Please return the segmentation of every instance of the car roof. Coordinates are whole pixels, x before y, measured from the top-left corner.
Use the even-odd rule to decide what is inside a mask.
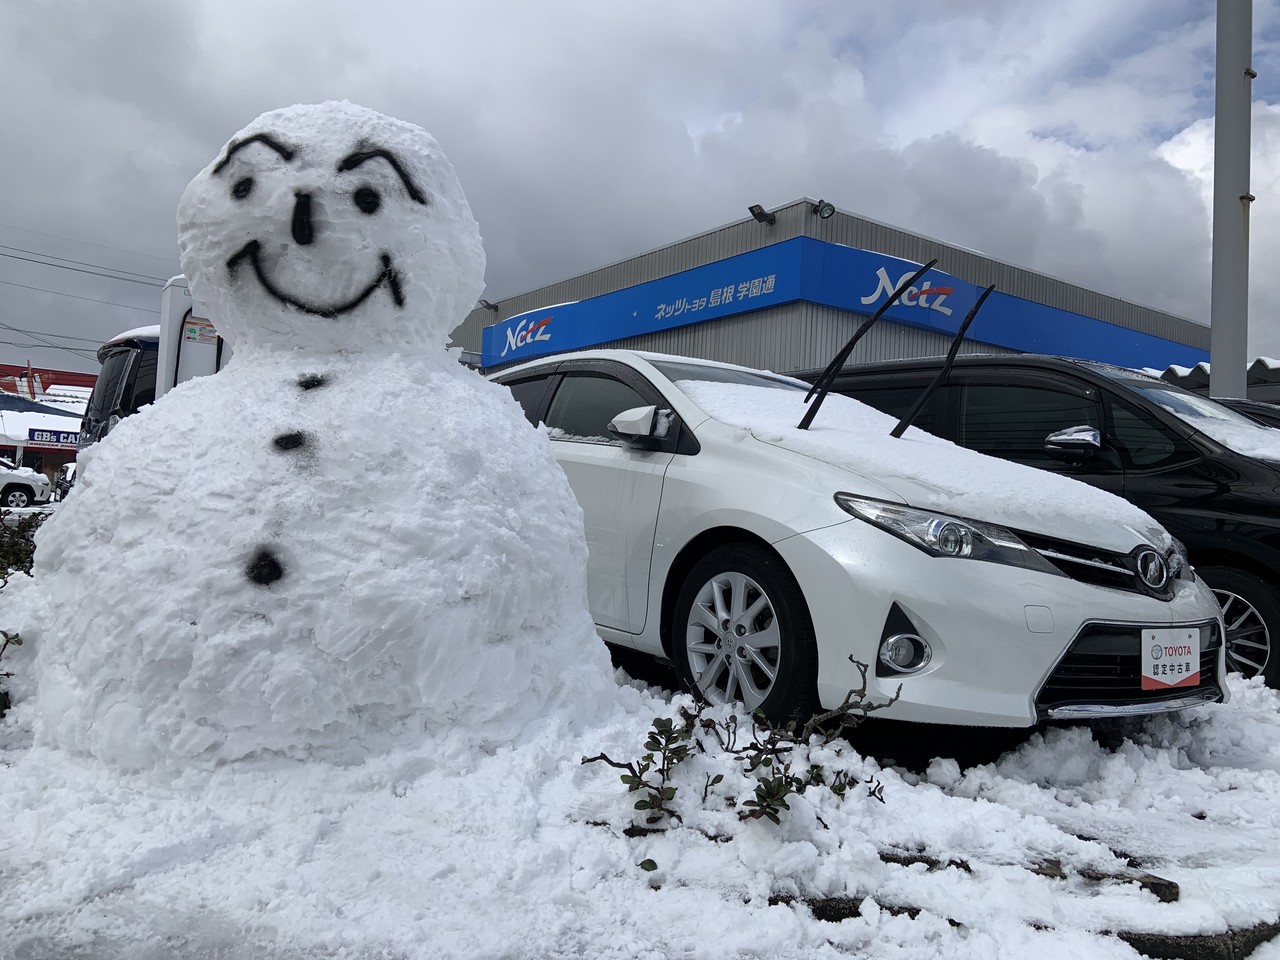
[[[501,377],[566,361],[589,360],[613,360],[626,363],[637,359],[647,362],[670,361],[737,370],[766,373],[782,377],[793,376],[765,369],[689,356],[636,350],[622,349],[594,348],[547,355],[515,365],[492,371],[488,376],[492,378]]]
[[[1092,360],[1041,354],[968,354],[954,358],[953,368],[976,367],[1017,367],[1066,370],[1078,373],[1084,371],[1107,377],[1121,376],[1138,379],[1157,379],[1138,370]],[[839,371],[839,377],[918,371],[931,372],[940,369],[946,358],[942,356],[848,364]],[[821,367],[789,374],[804,380],[814,381],[822,372]]]

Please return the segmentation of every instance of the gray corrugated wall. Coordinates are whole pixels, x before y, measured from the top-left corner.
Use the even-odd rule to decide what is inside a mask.
[[[479,351],[483,327],[525,311],[557,303],[590,298],[717,261],[800,235],[922,262],[938,257],[938,268],[980,286],[995,283],[999,291],[1204,349],[1209,347],[1209,327],[1153,309],[1111,297],[883,224],[840,212],[825,221],[811,214],[811,200],[799,200],[774,211],[778,221],[771,226],[746,219],[503,301],[496,312],[477,307],[453,333],[453,342],[465,349]],[[742,317],[682,328],[618,342],[650,349],[674,350],[664,343],[700,343],[708,347],[694,355],[729,359],[721,354],[744,348],[721,340],[738,336],[734,321]],[[880,331],[887,350],[899,333]],[[897,325],[899,330],[923,338],[929,333]],[[777,360],[755,364],[781,370],[785,365]],[[912,349],[917,340],[910,338],[899,341],[903,349]],[[774,343],[778,349],[791,350],[779,340]],[[767,335],[765,326],[751,334]],[[922,355],[917,353],[898,353],[896,357]],[[777,309],[784,312],[802,304]]]

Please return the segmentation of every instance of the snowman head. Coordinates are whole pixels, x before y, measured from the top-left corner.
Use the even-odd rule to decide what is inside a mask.
[[[332,101],[317,105],[300,105],[266,112],[234,136],[219,154],[187,187],[177,208],[181,262],[195,298],[204,304],[219,332],[241,355],[246,348],[289,349],[324,352],[411,351],[444,346],[448,333],[465,317],[483,290],[484,256],[478,227],[455,174],[433,137],[421,128],[350,103]]]

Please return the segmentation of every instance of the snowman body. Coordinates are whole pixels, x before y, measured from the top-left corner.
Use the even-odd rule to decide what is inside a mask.
[[[348,762],[429,736],[464,736],[481,746],[512,742],[527,725],[550,714],[588,716],[607,701],[612,684],[607,656],[587,615],[581,513],[543,435],[531,428],[508,392],[455,363],[442,341],[482,290],[483,258],[478,231],[452,169],[426,132],[348,103],[264,113],[189,185],[178,211],[184,270],[235,357],[221,373],[181,385],[86,452],[81,483],[40,537],[34,582],[17,593],[36,646],[37,716],[42,740],[137,769],[175,760],[218,763],[267,752]]]

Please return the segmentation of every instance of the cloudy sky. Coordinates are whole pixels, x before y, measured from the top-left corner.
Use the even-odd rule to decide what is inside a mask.
[[[343,97],[420,124],[436,135],[458,172],[485,235],[490,299],[521,292],[737,219],[751,202],[772,206],[810,194],[845,209],[1202,322],[1208,321],[1215,0],[917,0],[910,4],[855,0],[648,0],[644,3],[397,0],[44,0],[0,4],[0,183],[0,360],[94,371],[93,346],[122,329],[155,321],[160,281],[178,272],[174,213],[181,190],[233,133],[266,108]],[[1255,0],[1252,254],[1250,356],[1280,353],[1280,162],[1280,0]],[[64,349],[36,347],[40,337]]]

